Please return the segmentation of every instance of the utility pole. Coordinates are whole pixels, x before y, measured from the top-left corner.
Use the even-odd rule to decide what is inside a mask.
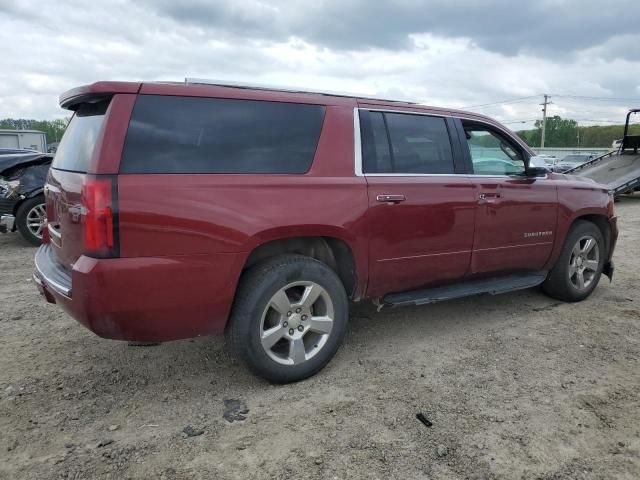
[[[541,105],[543,106],[542,110],[543,114],[542,124],[541,139],[541,147],[539,148],[544,148],[545,142],[546,121],[547,115],[547,105],[551,104],[553,103],[549,101],[549,95],[545,94],[544,95],[544,101]]]

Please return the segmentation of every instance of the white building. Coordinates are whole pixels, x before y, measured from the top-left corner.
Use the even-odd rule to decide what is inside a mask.
[[[30,149],[42,152],[47,152],[47,145],[46,134],[43,132],[35,130],[22,130],[0,129],[0,148],[25,149]]]

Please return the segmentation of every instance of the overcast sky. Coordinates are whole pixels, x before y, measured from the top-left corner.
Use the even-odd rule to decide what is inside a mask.
[[[51,119],[67,114],[56,105],[60,93],[72,87],[100,80],[184,80],[185,76],[265,83],[372,94],[441,106],[465,107],[516,99],[512,102],[473,108],[507,123],[511,129],[529,128],[540,115],[541,93],[552,94],[550,113],[577,119],[586,124],[610,121],[622,122],[627,108],[640,106],[640,0],[539,0],[535,1],[403,0],[386,2],[371,0],[282,1],[272,0],[167,0],[31,1],[0,0],[0,40],[2,47],[0,75],[0,117]]]

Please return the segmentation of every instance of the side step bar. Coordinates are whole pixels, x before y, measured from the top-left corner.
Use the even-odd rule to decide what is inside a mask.
[[[473,280],[446,286],[389,294],[383,298],[382,304],[386,305],[397,306],[420,305],[480,294],[489,294],[494,295],[507,292],[530,288],[541,284],[547,276],[547,272],[528,273],[514,274],[502,277]]]

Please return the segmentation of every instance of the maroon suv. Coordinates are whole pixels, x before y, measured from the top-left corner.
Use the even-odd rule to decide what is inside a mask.
[[[55,156],[45,189],[48,224],[43,244],[36,254],[35,280],[48,301],[58,303],[83,325],[104,338],[144,341],[164,341],[226,332],[232,349],[255,373],[277,382],[295,381],[312,375],[326,365],[340,345],[347,327],[349,302],[368,298],[381,305],[422,304],[479,293],[498,293],[541,285],[550,296],[567,301],[581,301],[594,290],[602,273],[612,276],[611,258],[617,235],[612,199],[601,185],[575,177],[555,174],[529,164],[533,153],[518,137],[497,122],[477,114],[399,102],[317,93],[196,83],[139,83],[99,82],[63,93],[60,104],[75,113]]]

